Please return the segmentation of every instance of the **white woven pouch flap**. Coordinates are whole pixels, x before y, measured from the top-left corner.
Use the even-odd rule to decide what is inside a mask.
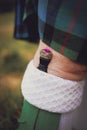
[[[71,111],[77,108],[80,104],[82,100],[83,90],[85,84],[85,80],[79,81],[74,81],[68,80],[55,76],[51,74],[46,73],[37,69],[33,64],[33,59],[28,65],[23,78],[22,83],[22,92],[24,97],[28,102],[37,107],[41,109],[43,109],[52,112],[63,113]]]

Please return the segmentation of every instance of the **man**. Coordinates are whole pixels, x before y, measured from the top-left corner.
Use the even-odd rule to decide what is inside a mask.
[[[21,11],[17,8],[16,16],[22,18],[18,21],[16,21],[17,25],[22,25],[18,28],[16,25],[15,34],[16,38],[23,38],[27,39],[31,41],[38,41],[39,45],[35,55],[32,61],[28,65],[23,78],[22,85],[22,91],[24,98],[24,103],[21,118],[20,116],[19,122],[20,122],[18,130],[49,130],[47,129],[54,130],[78,130],[82,129],[75,125],[76,119],[76,112],[81,103],[83,94],[84,87],[86,83],[87,75],[87,45],[86,41],[87,33],[86,25],[87,21],[86,13],[87,11],[86,4],[87,4],[86,0],[77,0],[73,1],[65,0],[27,0],[25,1],[23,0],[18,2]],[[43,50],[46,51],[46,50],[51,52],[52,56],[48,66],[44,67],[47,69],[47,73],[42,71],[38,69],[40,62],[40,58]],[[84,130],[86,130],[87,127],[84,127]],[[43,65],[46,62],[44,61]],[[18,12],[21,14],[17,14]]]

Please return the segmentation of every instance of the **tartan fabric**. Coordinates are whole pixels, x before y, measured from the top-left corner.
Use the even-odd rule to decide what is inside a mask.
[[[15,32],[15,37],[18,38],[23,38],[36,42],[40,39],[48,45],[57,51],[69,58],[82,64],[86,64],[87,66],[87,19],[86,12],[87,14],[87,9],[86,4],[87,6],[87,0],[18,0],[17,2],[16,9],[16,13]],[[17,23],[17,19],[22,19],[20,20]]]
[[[38,20],[37,14],[34,10],[33,3],[32,5],[31,0],[29,3],[29,0],[27,5],[27,0],[16,0],[16,4],[14,5],[16,5],[15,12],[15,24],[14,33],[14,37],[17,39],[22,39],[27,40],[33,42],[38,42],[39,38],[38,30],[37,26],[38,28],[37,18]],[[28,4],[28,8],[27,6]],[[28,9],[29,7],[29,11]],[[25,19],[26,17],[26,21]]]

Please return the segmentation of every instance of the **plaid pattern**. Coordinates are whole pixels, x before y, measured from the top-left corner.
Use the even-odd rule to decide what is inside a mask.
[[[37,24],[38,20],[36,19],[38,19],[36,11],[34,11],[34,8],[32,3],[30,2],[32,1],[22,0],[16,0],[15,16],[15,21],[14,36],[15,38],[20,39],[28,40],[32,42],[38,42],[39,38],[38,29],[38,22]]]
[[[17,0],[16,12],[15,37],[18,38],[22,38],[30,40],[36,42],[40,39],[41,39],[48,45],[57,51],[69,58],[73,60],[83,64],[87,64],[87,21],[86,12],[87,14],[87,9],[86,4],[87,6],[87,0]]]

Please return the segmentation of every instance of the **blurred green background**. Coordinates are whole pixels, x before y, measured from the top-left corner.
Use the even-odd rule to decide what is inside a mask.
[[[37,44],[26,42],[28,41],[18,40],[14,39],[13,35],[14,31],[14,27],[15,15],[14,11],[15,5],[15,0],[1,0],[0,3],[0,130],[16,130],[17,126],[18,126],[17,119],[20,115],[21,110],[23,101],[23,98],[21,92],[21,82],[24,72],[29,61],[32,59],[37,48]]]

